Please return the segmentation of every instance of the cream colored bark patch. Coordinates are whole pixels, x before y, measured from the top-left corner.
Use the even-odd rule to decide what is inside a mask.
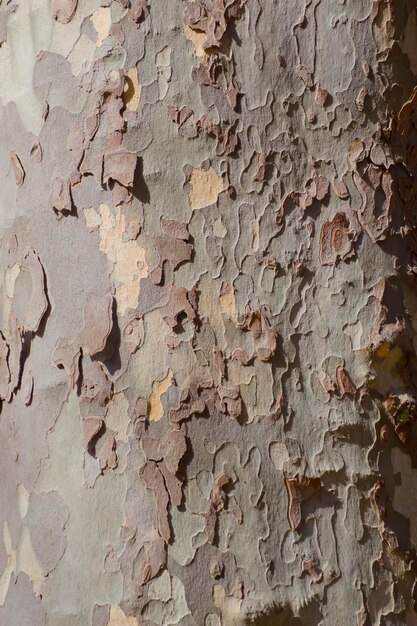
[[[158,421],[162,417],[163,413],[163,408],[161,400],[161,396],[166,392],[171,385],[173,380],[173,374],[171,368],[165,378],[160,381],[155,381],[153,384],[152,391],[151,395],[149,399],[149,419],[153,421]]]
[[[11,534],[6,520],[3,526],[3,539],[7,557],[5,568],[0,577],[0,606],[3,606],[6,599],[7,594],[11,581],[13,573],[18,574],[20,571],[26,573],[32,582],[35,593],[39,594],[41,589],[44,578],[41,567],[35,554],[31,541],[29,531],[27,527],[23,527],[16,550],[13,549]]]
[[[141,279],[146,277],[148,273],[148,268],[145,258],[145,251],[136,240],[123,241],[123,235],[127,226],[125,217],[119,206],[113,216],[107,205],[101,204],[100,209],[101,224],[99,228],[100,236],[100,250],[104,252],[112,265],[111,275],[116,283],[116,299],[119,313],[123,315],[128,308],[135,308],[138,303]]]
[[[13,571],[16,569],[16,554],[12,546],[12,540],[10,530],[6,520],[3,525],[3,539],[7,557],[5,568],[0,577],[0,606],[3,606],[4,604],[9,587]]]
[[[100,227],[101,221],[99,214],[96,211],[94,207],[89,207],[85,209],[84,210],[84,215],[86,223],[87,228],[91,231],[95,230]]]
[[[277,442],[272,442],[270,445],[269,452],[270,458],[272,462],[277,470],[282,471],[284,467],[284,465],[290,458],[285,444]]]
[[[172,593],[172,589],[171,578],[168,572],[165,570],[162,574],[150,583],[149,588],[148,597],[152,600],[160,600],[163,602],[167,602],[170,600]]]
[[[213,226],[213,235],[223,238],[227,235],[227,230],[224,225],[222,221],[221,216],[214,221]]]
[[[43,464],[37,484],[38,492],[55,490],[64,496],[66,505],[72,513],[65,528],[67,547],[58,567],[45,580],[43,588],[43,597],[56,606],[65,606],[68,615],[86,616],[91,614],[97,598],[104,598],[109,605],[117,605],[121,596],[121,576],[114,572],[106,572],[103,566],[103,545],[114,545],[123,521],[122,505],[125,495],[125,477],[107,474],[102,475],[93,488],[87,487],[84,481],[83,459],[84,457],[83,434],[78,397],[74,391],[69,396],[57,421],[48,434],[49,455]],[[71,448],[70,471],[62,473],[59,468],[68,466],[68,452]],[[76,577],[72,576],[74,562],[80,563]],[[89,624],[90,620],[86,617],[79,622]]]
[[[125,105],[127,109],[133,111],[137,110],[138,105],[140,100],[141,88],[138,78],[138,73],[136,67],[132,67],[128,69],[125,79],[123,95],[123,100]]]
[[[166,45],[161,51],[156,54],[155,61],[157,68],[158,73],[159,93],[159,99],[162,100],[164,99],[168,90],[168,84],[170,81],[172,72],[171,65],[171,48]]]
[[[20,264],[15,264],[6,270],[5,282],[6,288],[6,293],[8,298],[11,299],[14,297],[15,286],[17,278],[19,275],[21,269]]]
[[[106,426],[117,433],[116,439],[127,442],[128,440],[127,430],[130,422],[128,413],[129,405],[124,395],[121,391],[120,393],[115,394],[108,407],[108,411],[106,417]]]
[[[108,7],[99,7],[93,14],[91,18],[95,29],[97,33],[97,37],[96,42],[97,47],[101,46],[107,37],[109,33],[111,25],[111,9]]]
[[[26,516],[29,504],[29,493],[23,483],[20,483],[17,488],[18,494],[18,503],[19,513],[22,519]]]
[[[9,319],[10,312],[11,310],[11,306],[15,291],[15,286],[21,270],[21,265],[17,263],[10,267],[6,269],[4,281],[5,291],[7,297],[2,299],[2,307],[3,319],[5,320]]]
[[[45,0],[27,0],[21,3],[16,3],[16,10],[11,13],[7,19],[7,39],[0,48],[0,63],[2,70],[0,74],[0,98],[4,106],[9,102],[16,103],[20,118],[26,128],[36,135],[40,133],[44,122],[41,103],[35,93],[33,86],[33,77],[37,56],[41,50],[53,52],[69,60],[73,74],[78,75],[81,70],[87,71],[93,58],[96,47],[89,37],[80,33],[81,24],[84,18],[91,13],[91,2],[79,2],[76,14],[69,24],[63,24],[53,19],[49,1]],[[70,108],[75,103],[55,101],[55,97],[60,94],[59,81],[55,81],[54,87],[49,94],[48,101],[50,108],[59,104]]]
[[[178,577],[174,576],[170,578],[169,573],[165,571],[149,585],[149,590],[148,597],[150,601],[145,607],[143,614],[144,618],[160,626],[171,626],[180,622],[185,616],[190,614],[185,595],[184,585]]]
[[[229,284],[224,284],[222,290],[221,294],[219,298],[221,311],[235,323],[237,323],[238,319],[235,296],[233,285]]]
[[[10,102],[15,102],[21,119],[26,128],[35,134],[39,133],[43,125],[42,106],[36,97],[33,87],[33,72],[37,55],[41,49],[46,50],[50,48],[54,24],[47,3],[40,0],[28,0],[27,2],[18,4],[15,11],[10,15],[7,21],[7,39],[0,49],[0,62],[2,70],[0,74],[0,92],[3,106]]]
[[[137,622],[136,618],[131,616],[129,617],[125,615],[125,614],[119,606],[112,605],[110,611],[110,616],[106,626],[137,626]]]
[[[26,573],[32,582],[33,588],[37,595],[41,592],[42,585],[44,578],[42,570],[37,558],[31,542],[29,531],[27,527],[23,527],[18,547],[16,553],[16,571]]]
[[[206,170],[201,168],[193,168],[189,181],[191,188],[188,195],[190,205],[193,210],[205,207],[215,203],[219,195],[224,190],[222,178],[211,167]]]

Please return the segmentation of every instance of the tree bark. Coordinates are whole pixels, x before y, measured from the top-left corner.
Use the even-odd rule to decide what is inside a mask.
[[[415,0],[20,0],[0,0],[0,255],[1,259],[0,380],[0,624],[10,626],[71,626],[416,625],[417,521],[416,478],[417,429],[416,298],[417,114],[417,5]]]

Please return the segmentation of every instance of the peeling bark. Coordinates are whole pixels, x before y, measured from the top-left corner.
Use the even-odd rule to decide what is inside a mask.
[[[266,2],[258,0],[106,0],[89,2],[73,0],[0,1],[0,203],[0,294],[0,625],[17,626],[218,626],[413,625],[417,623],[417,505],[415,500],[417,437],[417,230],[417,6],[415,0],[329,0]]]

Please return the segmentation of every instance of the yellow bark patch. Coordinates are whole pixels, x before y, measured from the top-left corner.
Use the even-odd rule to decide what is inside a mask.
[[[148,275],[148,268],[145,257],[145,249],[140,246],[137,240],[123,241],[123,234],[126,228],[126,218],[119,206],[113,216],[107,205],[101,204],[100,209],[101,224],[99,228],[100,234],[100,250],[105,253],[112,266],[111,277],[115,280],[116,298],[119,313],[123,315],[127,309],[137,307],[140,289],[140,280]]]
[[[152,388],[152,392],[149,399],[149,419],[152,421],[158,421],[162,417],[163,413],[163,408],[161,400],[161,396],[166,392],[171,385],[173,380],[173,374],[170,368],[165,378],[159,381],[154,381]]]
[[[376,357],[382,359],[383,359],[387,357],[390,351],[390,347],[388,343],[389,342],[383,342],[377,349],[375,353]]]
[[[193,168],[189,181],[191,188],[188,195],[190,205],[193,210],[205,207],[215,203],[219,195],[224,190],[222,178],[211,167],[207,169],[197,168]]]
[[[123,100],[125,105],[127,109],[132,111],[136,111],[140,100],[141,88],[138,78],[138,73],[136,67],[128,68],[125,79],[123,95]]]
[[[378,49],[380,51],[392,46],[394,38],[394,29],[392,16],[391,5],[387,0],[383,0],[378,3],[378,8],[373,25],[373,32]]]
[[[206,38],[206,34],[203,32],[196,31],[192,29],[187,25],[184,25],[183,31],[186,38],[191,41],[194,46],[194,53],[201,63],[205,64],[207,63],[208,55],[203,47],[203,43]]]
[[[106,626],[137,626],[137,621],[135,617],[130,616],[130,617],[126,616],[120,607],[112,604],[110,611],[110,616]]]
[[[232,596],[227,596],[224,589],[221,585],[217,584],[213,586],[213,601],[216,607],[219,608],[221,615],[221,622],[222,626],[242,626],[246,621],[245,616],[240,613],[240,608],[242,601]]]
[[[91,18],[95,29],[97,33],[96,44],[97,47],[101,46],[107,37],[109,33],[112,21],[111,18],[111,9],[108,7],[100,7],[92,14]]]

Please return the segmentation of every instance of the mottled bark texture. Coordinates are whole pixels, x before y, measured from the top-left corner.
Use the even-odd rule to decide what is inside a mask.
[[[0,0],[0,233],[1,241],[0,400],[0,626],[241,626],[245,624],[327,626],[416,625],[417,521],[417,364],[415,355],[417,322],[417,89],[417,0]]]

